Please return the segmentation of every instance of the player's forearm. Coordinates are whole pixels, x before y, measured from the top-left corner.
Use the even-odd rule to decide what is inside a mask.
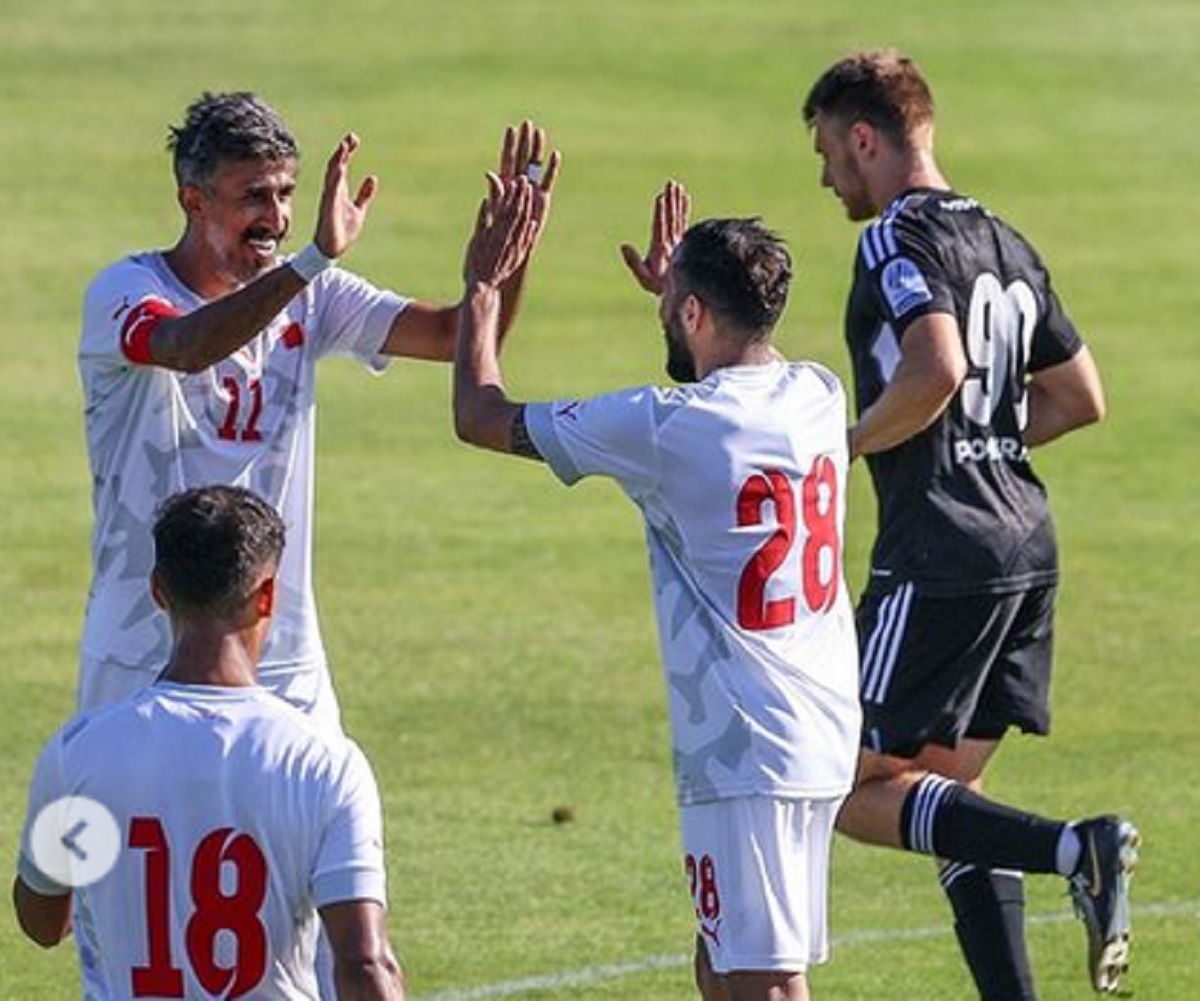
[[[162,321],[152,335],[151,348],[154,363],[163,367],[188,372],[198,372],[229,356],[254,338],[305,286],[305,280],[288,265],[281,265],[238,290],[189,313]]]
[[[500,293],[490,285],[478,283],[467,289],[460,311],[460,327],[456,352],[453,403],[455,431],[460,439],[473,445],[498,451],[510,451],[512,419],[517,407],[507,399],[499,364],[497,344],[501,301]]]
[[[901,444],[927,428],[941,415],[952,398],[954,392],[949,383],[939,386],[909,386],[897,380],[861,415],[859,420],[849,433],[850,458],[886,451]]]
[[[1044,444],[1076,429],[1102,420],[1106,413],[1106,401],[1098,372],[1089,352],[1085,347],[1067,362],[1036,374],[1027,386],[1028,421],[1022,437],[1028,447],[1034,447]]]
[[[1104,415],[1104,408],[1102,404],[1095,406],[1078,406],[1055,397],[1035,384],[1028,386],[1029,419],[1023,435],[1024,443],[1031,448],[1043,445],[1079,428],[1100,421]]]
[[[498,346],[502,342],[514,322],[520,307],[528,268],[527,264],[516,271],[500,288],[500,313],[498,322],[497,339]]]
[[[931,313],[914,320],[904,334],[901,346],[901,358],[883,392],[860,416],[857,426],[851,430],[849,438],[851,457],[885,451],[895,447],[927,428],[942,414],[961,385],[968,368],[956,321],[949,313]]]

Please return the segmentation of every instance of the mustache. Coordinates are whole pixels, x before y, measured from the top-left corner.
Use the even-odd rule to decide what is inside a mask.
[[[262,226],[255,226],[243,231],[243,242],[263,240],[274,240],[281,242],[286,238],[288,231],[287,226],[278,231]]]

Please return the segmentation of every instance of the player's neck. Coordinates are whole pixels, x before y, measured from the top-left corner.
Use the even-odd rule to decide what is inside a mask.
[[[220,272],[208,259],[209,255],[205,247],[186,232],[175,246],[163,252],[163,256],[168,266],[178,280],[202,299],[209,301],[221,298],[237,289],[239,284],[223,276]]]
[[[707,346],[708,350],[697,351],[695,357],[696,373],[699,381],[715,370],[739,366],[758,366],[767,364],[781,357],[766,340],[754,342],[747,344],[717,336],[711,339]]]
[[[883,172],[873,194],[873,200],[878,212],[882,212],[898,197],[909,191],[920,189],[950,190],[950,185],[938,166],[931,148],[909,149]]]
[[[183,626],[177,633],[168,664],[162,675],[163,680],[189,685],[207,685],[225,687],[249,687],[257,684],[257,663],[262,638],[253,628],[240,630],[224,627]]]

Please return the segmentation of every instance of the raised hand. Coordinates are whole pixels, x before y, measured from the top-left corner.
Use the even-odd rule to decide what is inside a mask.
[[[349,164],[360,143],[359,137],[349,132],[340,142],[327,163],[314,241],[320,251],[327,257],[338,258],[352,245],[361,233],[369,207],[378,189],[378,179],[372,175],[365,178],[354,196],[350,195]]]
[[[501,153],[498,178],[506,185],[520,177],[526,178],[532,187],[535,217],[539,224],[536,235],[540,236],[550,209],[552,195],[561,165],[561,153],[556,149],[549,151],[546,131],[527,119],[518,126],[509,126],[505,132]]]
[[[497,174],[487,173],[488,195],[481,204],[477,217],[475,231],[468,247],[464,265],[464,277],[467,285],[481,284],[497,288],[525,265],[536,241],[540,226],[536,211],[535,187],[524,177],[518,176],[506,183]]]
[[[643,256],[630,244],[622,244],[621,251],[624,261],[640,286],[653,295],[662,295],[664,277],[670,265],[671,255],[687,230],[690,207],[690,197],[685,187],[677,181],[668,181],[663,190],[655,199],[649,247]]]

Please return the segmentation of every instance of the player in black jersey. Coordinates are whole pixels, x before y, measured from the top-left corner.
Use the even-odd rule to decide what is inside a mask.
[[[916,64],[892,50],[849,55],[826,71],[809,92],[802,112],[823,162],[822,184],[833,189],[854,221],[875,220],[861,233],[846,318],[846,335],[855,375],[858,420],[851,432],[851,455],[866,457],[878,498],[879,523],[870,576],[859,606],[864,731],[858,782],[838,821],[841,831],[860,840],[934,855],[956,918],[958,938],[983,1001],[1032,1001],[1036,997],[1024,939],[1023,872],[1056,872],[1066,877],[1088,932],[1088,968],[1096,991],[1114,991],[1128,964],[1128,883],[1137,859],[1138,832],[1128,820],[1109,815],[1075,823],[1052,821],[992,802],[981,795],[983,771],[1009,727],[1046,734],[1057,555],[1045,491],[1029,463],[1029,449],[1102,418],[1105,398],[1094,362],[1057,298],[1040,257],[1020,235],[973,199],[952,191],[933,157],[933,98]]]

